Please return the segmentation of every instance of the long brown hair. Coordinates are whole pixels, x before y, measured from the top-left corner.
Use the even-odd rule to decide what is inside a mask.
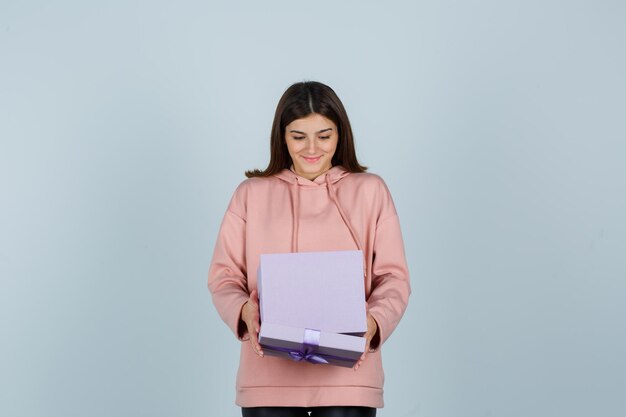
[[[304,118],[312,113],[317,113],[333,121],[338,129],[338,144],[331,161],[332,166],[340,165],[350,172],[365,172],[368,168],[359,164],[356,157],[352,129],[344,106],[334,91],[327,85],[314,81],[303,81],[291,85],[283,94],[277,106],[272,126],[270,142],[270,161],[268,167],[262,171],[258,169],[250,170],[245,172],[246,177],[267,177],[291,166],[292,160],[287,148],[284,135],[286,126],[296,119]]]

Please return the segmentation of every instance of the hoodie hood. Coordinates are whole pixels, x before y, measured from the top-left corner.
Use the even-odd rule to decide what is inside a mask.
[[[340,165],[336,165],[320,175],[313,180],[310,180],[295,173],[293,165],[288,169],[286,168],[274,175],[278,178],[290,184],[297,184],[304,187],[316,187],[325,184],[329,181],[332,185],[341,179],[350,174],[350,172]]]
[[[352,173],[340,165],[334,166],[324,173],[312,180],[310,180],[297,174],[293,170],[293,164],[289,169],[286,168],[273,175],[288,184],[292,203],[292,209],[293,229],[291,243],[291,252],[298,252],[297,243],[298,239],[300,188],[309,188],[326,187],[330,198],[337,208],[344,223],[349,230],[351,235],[359,250],[364,250],[354,229],[351,224],[337,198],[335,184],[345,177]]]

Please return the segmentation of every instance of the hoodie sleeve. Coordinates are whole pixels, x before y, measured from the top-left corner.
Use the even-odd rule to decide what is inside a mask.
[[[378,324],[378,331],[372,340],[371,349],[375,351],[387,340],[398,324],[403,315],[408,303],[408,299],[411,292],[408,269],[405,257],[404,245],[398,216],[390,193],[386,185],[381,178],[381,208],[377,223],[373,247],[372,276],[372,288],[367,301],[368,310]]]
[[[220,316],[239,340],[247,340],[247,330],[240,320],[242,306],[248,299],[245,247],[246,225],[244,206],[241,195],[242,187],[239,185],[233,196],[223,217],[215,245],[213,255],[208,274],[208,288],[211,293],[213,302]]]

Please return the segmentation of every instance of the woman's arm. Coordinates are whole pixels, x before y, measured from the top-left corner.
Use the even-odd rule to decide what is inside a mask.
[[[381,178],[381,208],[379,220],[376,227],[373,249],[372,276],[372,288],[367,301],[368,311],[376,321],[377,331],[370,344],[370,350],[375,351],[385,342],[397,326],[405,311],[411,291],[402,235],[398,216],[390,193]]]
[[[212,295],[213,302],[220,316],[233,332],[239,340],[247,340],[248,336],[246,327],[241,319],[241,312],[243,305],[249,300],[249,294],[247,286],[247,279],[245,247],[246,221],[242,215],[236,213],[237,207],[237,190],[231,200],[222,221],[216,242],[213,255],[208,274],[208,288]]]

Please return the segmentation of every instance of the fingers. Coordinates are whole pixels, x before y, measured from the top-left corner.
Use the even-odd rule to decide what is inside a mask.
[[[258,340],[258,337],[260,329],[259,325],[258,314],[253,314],[251,319],[246,323],[248,327],[248,331],[250,336],[250,343],[254,352],[259,356],[262,357],[264,356],[261,346]]]
[[[364,352],[361,356],[357,362],[354,366],[353,369],[356,371],[362,364],[365,358],[366,354],[366,352]]]
[[[258,302],[258,294],[255,288],[250,294],[249,301],[246,305],[249,314],[248,314],[246,323],[250,337],[250,343],[253,350],[258,356],[263,357],[264,355],[262,348],[258,340],[258,336],[260,329],[260,322]]]
[[[356,371],[361,365],[365,359],[366,355],[369,350],[371,338],[372,338],[371,335],[366,334],[366,341],[364,351],[357,362],[353,368]]]
[[[249,297],[252,301],[258,305],[258,293],[257,289],[253,289],[250,293]]]
[[[264,356],[263,350],[262,350],[261,346],[258,341],[258,328],[255,328],[254,331],[250,331],[250,343],[254,352],[259,356],[262,357]]]
[[[376,322],[374,321],[372,316],[368,314],[368,328],[366,334],[364,335],[365,339],[365,347],[363,353],[355,365],[353,369],[356,371],[361,365],[365,359],[367,352],[369,352],[371,341],[373,337],[376,332]]]

